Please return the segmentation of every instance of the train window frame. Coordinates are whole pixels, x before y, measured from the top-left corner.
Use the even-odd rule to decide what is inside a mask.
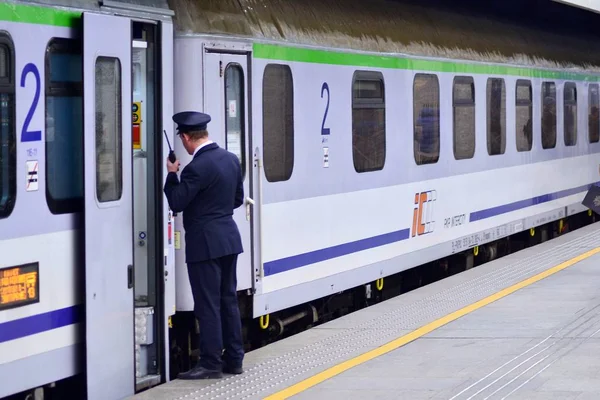
[[[267,181],[273,183],[287,181],[291,178],[294,170],[295,158],[295,96],[293,71],[289,65],[281,63],[268,63],[263,70],[262,85],[262,137],[264,173]],[[271,109],[267,110],[266,104],[267,82],[268,73],[269,72],[284,74],[283,78],[286,85],[272,85],[272,87],[282,86],[286,100],[278,119],[273,118],[274,114]],[[283,151],[285,155],[281,162],[277,162],[273,155],[278,154],[279,150]],[[279,124],[283,125],[283,129],[268,129],[270,124]],[[277,141],[272,138],[279,138],[282,146],[274,147]]]
[[[362,173],[380,171],[385,167],[387,152],[386,96],[385,92],[386,88],[383,73],[378,71],[355,70],[353,74],[351,85],[352,107],[351,121],[352,127],[352,156],[355,172]],[[358,161],[356,149],[361,145],[357,140],[361,137],[357,132],[355,123],[357,118],[364,110],[382,110],[382,115],[383,131],[381,147],[369,153],[370,165],[366,160],[363,164]],[[378,97],[362,97],[358,95],[361,89],[355,90],[355,85],[361,82],[379,82],[381,95]],[[369,138],[361,143],[375,142],[371,139],[377,134],[370,130],[365,136]],[[376,156],[371,155],[381,151],[381,159],[378,161]],[[378,119],[374,118],[367,121],[376,123]]]
[[[83,173],[84,169],[83,160],[84,143],[83,94],[84,96],[83,83],[83,49],[80,41],[76,39],[71,39],[59,37],[54,37],[49,40],[45,50],[45,95],[44,99],[45,103],[45,112],[44,121],[46,134],[44,139],[45,157],[45,194],[48,207],[51,213],[56,215],[61,214],[82,212],[84,208],[84,178]],[[50,113],[50,109],[48,106],[48,99],[52,97],[70,97],[75,96],[80,97],[81,103],[81,131],[79,149],[79,154],[81,157],[81,163],[79,173],[81,191],[78,196],[62,199],[55,199],[51,192],[52,180],[49,174],[51,169],[49,165],[49,142],[49,133],[48,124]],[[51,56],[54,54],[72,54],[80,56],[81,68],[81,81],[77,82],[63,81],[55,81],[51,80],[52,72]]]
[[[600,113],[600,85],[597,83],[590,83],[588,89],[588,143],[596,143],[600,141],[600,119],[599,121]],[[593,104],[592,101],[593,93],[592,93],[595,88],[595,98],[596,114],[595,125],[594,123],[592,111]]]
[[[569,147],[576,146],[578,141],[578,124],[577,117],[578,113],[577,92],[577,86],[575,82],[565,82],[563,86],[563,138],[565,146]],[[574,141],[572,142],[568,141],[567,130],[568,126],[567,117],[567,108],[572,106],[574,111],[575,116],[573,120],[573,135]],[[567,99],[567,94],[568,88],[573,88],[574,92],[574,99]]]
[[[421,73],[416,73],[413,78],[412,88],[413,124],[413,155],[416,165],[426,165],[435,164],[440,160],[441,146],[441,128],[440,111],[441,107],[440,96],[440,82],[437,74]],[[417,79],[434,79],[436,87],[436,98],[437,104],[436,111],[434,111],[434,118],[437,118],[437,129],[433,132],[434,140],[437,139],[437,147],[436,156],[427,158],[424,160],[418,156],[421,143],[417,138],[419,134],[417,131],[418,123],[421,113],[421,111],[426,108],[424,107],[417,111],[415,99],[416,99],[416,90]]]
[[[487,151],[489,156],[499,156],[504,155],[506,151],[507,111],[507,100],[506,83],[504,78],[494,77],[489,77],[486,82],[486,143]],[[492,108],[490,107],[492,90],[492,86],[496,82],[501,83],[500,101],[499,99],[500,108],[499,112],[500,116],[500,136],[499,134],[500,142],[500,150],[497,152],[493,152],[491,141],[492,136],[491,119]]]
[[[556,147],[557,141],[557,125],[558,121],[557,108],[557,87],[555,81],[545,81],[541,83],[540,89],[541,107],[541,133],[542,149],[552,149]],[[549,136],[553,139],[551,147],[547,141],[550,139],[545,139],[545,125],[548,122],[553,122],[553,136]],[[549,119],[546,121],[545,113],[548,106],[553,107],[554,111],[552,121]],[[553,104],[546,104],[546,98],[553,99]],[[549,95],[545,90],[545,86],[553,87],[553,91],[548,89]]]
[[[5,47],[7,60],[6,61],[7,72],[6,77],[0,77],[0,99],[3,95],[7,95],[8,111],[7,116],[9,120],[8,127],[8,136],[6,140],[6,145],[8,149],[6,153],[7,158],[6,163],[0,158],[0,178],[6,177],[8,189],[6,199],[2,201],[2,193],[0,193],[0,219],[8,218],[12,214],[17,200],[16,171],[17,152],[16,149],[17,144],[16,129],[16,74],[15,47],[12,38],[8,32],[0,31],[0,46]],[[3,145],[2,131],[0,129],[0,152],[2,151]],[[1,107],[0,109],[0,124],[2,121]]]
[[[95,124],[94,135],[95,143],[94,147],[95,151],[95,162],[94,166],[96,176],[95,189],[96,202],[105,204],[117,202],[121,200],[123,193],[123,145],[122,140],[123,136],[122,111],[122,87],[123,67],[119,58],[112,56],[97,56],[94,63],[94,91],[95,95],[94,104],[94,112]],[[99,146],[99,132],[102,133],[101,126],[98,122],[99,117],[98,113],[103,114],[106,108],[102,107],[107,103],[101,103],[99,108],[98,93],[100,92],[98,84],[99,79],[98,68],[100,61],[111,61],[118,73],[117,79],[110,83],[116,90],[113,94],[116,101],[111,107],[114,107],[115,114],[114,139],[114,148],[106,147],[108,156],[106,158],[114,158],[115,171],[111,180],[102,180],[100,175],[101,149]],[[114,196],[103,197],[104,192],[99,185],[106,182],[110,185],[114,185]]]
[[[533,89],[531,80],[525,79],[517,79],[515,85],[515,145],[518,152],[528,152],[532,150],[533,144]],[[519,121],[519,112],[521,107],[528,107],[528,116],[530,133],[529,131],[529,138],[524,133],[520,136],[525,140],[529,140],[528,146],[524,147],[520,146],[519,138],[519,134],[525,127],[520,130],[518,125]],[[528,89],[528,99],[519,99],[519,88],[524,87]]]
[[[464,160],[473,158],[476,150],[476,93],[474,80],[472,76],[455,76],[453,80],[452,93],[453,121],[453,151],[455,160]],[[472,145],[472,152],[463,154],[457,155],[457,107],[466,108],[472,108],[472,116],[469,117],[469,123],[471,124],[472,130],[468,139],[471,139],[469,145]],[[456,89],[457,85],[469,85],[471,92],[471,99],[457,99],[456,94]]]

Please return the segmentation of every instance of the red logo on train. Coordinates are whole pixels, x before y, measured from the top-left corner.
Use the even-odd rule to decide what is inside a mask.
[[[437,196],[437,192],[433,190],[417,193],[415,194],[412,230],[411,236],[414,237],[415,235],[419,236],[434,232],[435,227],[435,222],[434,213],[435,203]]]

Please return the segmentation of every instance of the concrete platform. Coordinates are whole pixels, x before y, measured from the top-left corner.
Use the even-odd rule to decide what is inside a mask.
[[[539,245],[502,258],[333,321],[248,354],[245,363],[246,374],[205,381],[174,381],[139,394],[133,399],[277,399],[291,397],[302,399],[450,399],[600,399],[600,222]]]
[[[309,389],[294,397],[300,399],[440,399],[600,399],[600,253],[479,309],[474,311],[398,349],[355,367]]]

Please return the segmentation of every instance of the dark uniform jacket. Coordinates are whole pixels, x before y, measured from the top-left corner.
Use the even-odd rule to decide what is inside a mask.
[[[182,170],[180,183],[176,173],[172,172],[168,174],[164,189],[170,208],[175,212],[183,212],[183,220],[185,232],[185,247],[186,263],[200,262],[228,255],[243,253],[243,249],[239,230],[233,218],[233,210],[242,205],[244,196],[241,169],[239,161],[236,155],[220,147],[214,142],[199,149],[190,163]]]

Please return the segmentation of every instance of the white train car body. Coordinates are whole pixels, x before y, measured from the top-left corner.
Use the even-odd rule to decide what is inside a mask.
[[[83,297],[77,288],[83,281],[82,263],[77,250],[83,243],[79,238],[84,233],[75,213],[53,213],[67,208],[74,209],[81,208],[81,204],[73,204],[71,196],[82,190],[82,154],[75,152],[68,154],[64,147],[57,150],[64,154],[51,154],[54,140],[80,139],[83,120],[81,113],[74,112],[56,120],[46,122],[44,110],[54,99],[45,96],[46,65],[62,61],[67,67],[70,60],[56,60],[53,54],[47,55],[48,44],[53,39],[72,39],[74,34],[71,26],[29,23],[17,19],[19,15],[10,11],[11,6],[3,3],[0,7],[2,18],[0,22],[0,38],[4,59],[0,61],[4,68],[4,94],[2,116],[2,213],[4,218],[0,220],[0,277],[3,281],[0,311],[0,375],[3,383],[0,387],[0,397],[18,391],[74,375],[81,366],[73,362],[77,357],[76,347],[82,345],[82,336],[78,335],[84,315]],[[55,137],[50,133],[53,123],[66,125],[80,133],[61,138]],[[81,106],[81,96],[70,101],[69,106]],[[73,167],[78,168],[78,173],[64,176],[66,170]],[[15,138],[18,143],[16,153],[10,154],[10,146],[15,146]],[[62,159],[68,166],[58,166],[57,157]],[[68,111],[68,106],[58,105],[63,112]],[[81,73],[70,78],[81,81]],[[64,182],[72,178],[78,182]],[[6,185],[14,175],[14,181]]]
[[[232,111],[230,100],[205,86],[217,81],[216,71],[226,71],[230,65],[244,65],[244,71],[252,69],[251,90],[252,101],[251,130],[245,130],[245,164],[254,181],[246,208],[253,208],[254,229],[242,219],[247,209],[237,210],[238,224],[245,234],[245,254],[238,264],[239,290],[253,289],[253,317],[259,317],[382,278],[585,210],[581,202],[590,185],[600,181],[598,132],[590,132],[591,107],[598,102],[598,75],[479,62],[439,60],[398,55],[386,55],[260,42],[236,42],[212,37],[186,36],[175,39],[175,58],[182,61],[175,76],[176,110],[198,109],[213,110],[219,116],[212,127],[213,139],[225,147],[230,137],[223,120]],[[383,115],[379,140],[377,165],[367,171],[357,171],[361,151],[370,145],[353,149],[353,110],[360,110],[360,99],[353,104],[353,85],[363,74],[366,83],[381,82],[381,99],[366,99],[365,104]],[[417,96],[434,102],[440,111],[434,140],[440,143],[433,163],[416,164],[414,125],[424,108],[412,100]],[[192,311],[193,303],[185,269],[182,243],[177,262],[177,310]],[[493,94],[487,90],[493,79],[502,84],[499,94],[504,107],[500,130],[488,132],[488,114]],[[554,85],[546,97],[554,98],[554,137],[547,132],[542,143],[542,85]],[[459,144],[461,153],[454,154],[453,136],[456,107],[456,123],[471,127],[470,137]],[[468,87],[472,102],[458,107],[452,97],[454,85]],[[488,136],[496,134],[501,141],[496,154],[490,155]],[[576,124],[565,124],[565,109],[575,110]],[[533,141],[528,142],[521,130],[531,120]],[[433,92],[425,93],[415,85],[433,82]],[[575,87],[576,106],[569,108],[568,100]],[[226,56],[232,58],[220,64],[212,59]],[[516,107],[517,84],[523,97]],[[188,76],[196,75],[199,82],[191,85]],[[275,97],[266,109],[265,96]],[[201,69],[204,79],[194,72]]]

